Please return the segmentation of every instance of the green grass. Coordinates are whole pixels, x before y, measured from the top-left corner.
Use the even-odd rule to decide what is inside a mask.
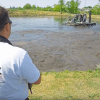
[[[40,11],[29,9],[31,10],[26,10],[22,9],[24,10],[12,9],[8,9],[9,15],[11,17],[25,17],[23,16],[27,17],[31,17],[44,16],[59,16],[57,17],[62,16],[64,17],[65,15],[65,17],[68,16],[74,17],[75,14],[65,13],[61,14],[60,12],[46,11]],[[100,15],[93,15],[90,17],[96,21],[99,21],[100,19]],[[89,14],[87,14],[87,17],[89,17]],[[84,12],[81,12],[82,15]]]
[[[57,17],[61,16],[66,17],[68,16],[73,17],[76,15],[74,14],[67,13],[63,13],[61,14],[60,12],[46,11],[40,11],[29,9],[31,10],[26,10],[22,9],[24,10],[12,9],[8,9],[9,15],[11,17],[33,17],[46,16],[53,16]],[[99,21],[100,19],[100,15],[91,15],[91,18],[95,21]],[[89,14],[87,12],[87,20],[89,18]],[[81,12],[82,15],[84,12]]]
[[[92,71],[91,70],[85,71],[69,71],[67,70],[59,72],[53,72],[55,71],[49,72],[45,72],[43,73],[42,71],[42,80],[40,84],[38,85],[33,85],[32,88],[33,95],[32,93],[31,95],[29,91],[29,98],[31,100],[100,100],[100,70],[98,69]]]
[[[73,14],[65,13],[61,14],[60,12],[46,11],[42,11],[32,10],[22,10],[14,9],[16,10],[10,9],[7,11],[9,12],[9,16],[12,17],[21,17],[26,16],[30,17],[35,16],[62,16],[60,15],[64,16],[68,16],[67,15],[73,16]]]

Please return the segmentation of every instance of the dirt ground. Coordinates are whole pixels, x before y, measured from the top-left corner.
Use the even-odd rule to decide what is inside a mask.
[[[33,62],[40,71],[42,72],[57,71],[57,72],[65,70],[74,71],[83,71],[92,70],[96,69],[97,66],[95,65],[100,64],[100,32],[91,31],[77,32],[54,32],[38,30],[37,31],[33,30],[35,31],[25,31],[18,33],[24,37],[24,35],[30,33],[39,35],[43,34],[43,37],[41,37],[37,39],[35,39],[28,41],[12,42],[13,44],[14,45],[22,48],[26,50],[32,59]]]

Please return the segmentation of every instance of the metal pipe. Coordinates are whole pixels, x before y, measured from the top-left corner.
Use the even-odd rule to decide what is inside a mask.
[[[91,11],[89,11],[89,23],[91,23]]]

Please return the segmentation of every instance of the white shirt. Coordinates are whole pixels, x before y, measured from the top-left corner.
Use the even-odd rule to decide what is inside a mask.
[[[1,75],[0,80],[0,100],[2,99],[11,100],[25,100],[28,96],[28,82],[31,83],[32,83],[36,82],[39,78],[40,77],[40,73],[39,71],[34,64],[33,64],[31,59],[28,54],[25,50],[18,47],[13,46],[7,43],[1,42],[0,43],[0,69],[1,67],[0,71]]]

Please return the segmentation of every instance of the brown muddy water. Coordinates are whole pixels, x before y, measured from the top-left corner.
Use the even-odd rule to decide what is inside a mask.
[[[88,27],[77,27],[67,26],[61,25],[61,19],[58,20],[57,18],[55,21],[54,17],[46,18],[48,17],[44,18],[20,18],[11,18],[11,19],[13,22],[12,27],[12,31],[11,35],[9,39],[13,44],[14,45],[22,48],[26,50],[29,54],[32,59],[33,62],[41,72],[52,71],[57,71],[57,72],[65,70],[75,71],[82,71],[93,70],[95,69],[97,64],[100,64],[100,45],[99,47],[100,41],[100,31],[99,24],[96,25],[98,26]],[[63,19],[63,22],[65,22],[68,20]]]

